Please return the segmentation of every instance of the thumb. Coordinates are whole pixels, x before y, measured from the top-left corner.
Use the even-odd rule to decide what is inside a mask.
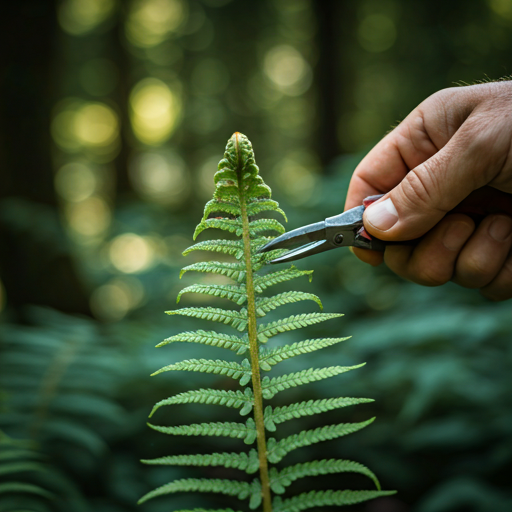
[[[422,236],[438,223],[446,214],[460,203],[474,190],[485,185],[484,177],[489,174],[482,171],[490,164],[486,157],[482,158],[481,146],[477,158],[473,149],[466,146],[463,150],[454,136],[443,148],[430,158],[407,173],[403,180],[384,197],[367,208],[363,218],[365,227],[369,233],[383,240],[410,240]]]

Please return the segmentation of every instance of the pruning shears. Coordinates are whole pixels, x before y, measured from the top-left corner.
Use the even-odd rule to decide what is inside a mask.
[[[365,230],[363,224],[363,213],[368,206],[382,197],[384,195],[374,195],[364,199],[362,205],[353,208],[335,216],[327,218],[323,221],[307,225],[288,232],[272,240],[260,249],[261,253],[277,249],[290,249],[288,253],[270,261],[272,264],[297,260],[316,254],[337,248],[350,246],[378,251],[384,251],[387,245],[406,244],[411,242],[386,242],[369,235]]]

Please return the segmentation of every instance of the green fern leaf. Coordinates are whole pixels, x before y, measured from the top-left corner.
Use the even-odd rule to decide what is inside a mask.
[[[364,398],[349,398],[342,397],[338,398],[332,398],[306,401],[292,404],[287,406],[277,407],[273,410],[271,406],[266,407],[264,415],[266,430],[273,431],[277,430],[275,425],[286,421],[306,416],[311,416],[320,413],[362,403],[368,403],[375,400]]]
[[[220,262],[212,261],[207,261],[205,262],[198,262],[187,266],[182,269],[180,273],[180,279],[187,271],[194,271],[218,274],[230,278],[239,282],[243,282],[246,274],[245,265],[242,263]]]
[[[213,199],[206,203],[204,211],[202,221],[206,220],[212,213],[223,212],[234,217],[238,217],[241,214],[239,202],[238,201],[232,202],[221,201]]]
[[[259,479],[255,479],[251,482],[250,489],[250,495],[249,508],[254,510],[254,509],[258,508],[262,501],[262,487],[261,483]]]
[[[314,491],[306,492],[288,499],[282,500],[278,497],[275,498],[273,504],[273,512],[298,512],[315,507],[326,506],[336,506],[351,505],[363,502],[368,500],[395,494],[395,491],[354,491],[350,490],[336,491],[328,490],[326,491]]]
[[[215,218],[211,218],[200,222],[196,229],[193,236],[194,241],[200,233],[205,230],[210,228],[217,229],[234,233],[238,236],[242,235],[243,230],[242,225],[242,221],[239,219]]]
[[[260,367],[264,370],[270,370],[272,366],[282,361],[299,355],[308,353],[336,344],[349,339],[349,337],[343,338],[334,338],[312,339],[294,343],[290,345],[285,345],[271,349],[261,348],[260,351]]]
[[[281,209],[276,201],[269,199],[259,200],[261,199],[256,199],[249,202],[247,206],[247,213],[249,217],[254,216],[265,211],[275,211],[279,213],[284,217],[285,221],[288,221],[285,212]]]
[[[260,316],[262,316],[282,305],[293,303],[306,300],[311,300],[317,303],[322,310],[323,306],[321,300],[315,295],[311,293],[293,291],[291,292],[285,292],[271,297],[257,298],[256,302],[257,312]]]
[[[201,250],[226,254],[234,256],[237,260],[243,258],[243,245],[240,240],[206,240],[195,244],[185,250],[182,254],[185,256],[194,251]]]
[[[179,315],[223,323],[232,326],[240,331],[244,331],[247,325],[247,315],[246,310],[242,309],[241,311],[225,310],[220,308],[204,307],[192,307],[190,308],[184,308],[172,311],[166,311],[166,314],[173,315]]]
[[[184,332],[167,338],[157,345],[155,347],[161,347],[168,344],[178,342],[188,342],[201,344],[228,349],[235,352],[239,355],[244,354],[249,348],[249,343],[245,336],[243,339],[235,335],[230,335],[213,331],[209,331],[197,330],[198,331]]]
[[[238,453],[221,453],[190,455],[180,455],[161,457],[156,459],[144,460],[140,461],[146,464],[151,465],[186,466],[220,466],[242,470],[250,474],[256,472],[259,467],[259,463],[257,451],[253,449],[248,454],[244,452]]]
[[[274,219],[258,219],[249,223],[249,231],[251,236],[256,237],[260,233],[268,231],[275,231],[282,235],[286,231],[284,227],[281,223]]]
[[[274,438],[268,438],[268,460],[273,463],[277,463],[281,461],[283,457],[293,450],[320,442],[335,439],[355,432],[365,427],[373,422],[375,418],[372,418],[366,421],[358,423],[353,423],[330,425],[311,430],[303,431],[298,434],[292,435],[277,442]]]
[[[273,398],[278,392],[305,384],[321,380],[341,374],[354,369],[362,367],[365,363],[349,367],[339,366],[335,366],[316,369],[307,369],[299,372],[288,374],[273,378],[265,377],[262,380],[262,387],[263,397],[267,399]]]
[[[54,494],[36,485],[31,484],[23,482],[11,481],[9,482],[0,483],[0,494],[13,493],[23,493],[39,495],[48,499],[56,498]]]
[[[269,338],[283,332],[294,330],[335,318],[343,316],[342,314],[332,313],[306,313],[308,314],[295,315],[269,323],[258,326],[258,340],[262,343],[266,343]]]
[[[158,496],[179,492],[188,492],[192,491],[197,492],[218,493],[233,496],[237,496],[240,500],[250,497],[250,484],[246,482],[241,482],[229,480],[213,479],[180,479],[160,487],[148,493],[139,500],[137,504],[142,504],[148,500]]]
[[[250,364],[246,358],[242,364],[231,361],[199,359],[191,359],[168,365],[153,373],[152,376],[169,371],[189,371],[205,373],[211,373],[219,375],[224,375],[232,378],[236,380],[241,379],[241,385],[245,385],[250,381],[251,375],[251,369]]]
[[[330,459],[328,460],[318,460],[294,465],[279,471],[273,467],[270,473],[271,481],[271,487],[276,493],[281,494],[285,492],[285,487],[291,485],[294,481],[305,477],[347,472],[358,473],[366,476],[372,480],[376,486],[377,490],[381,490],[379,481],[373,472],[363,465],[354,461]]]
[[[251,412],[253,405],[253,394],[251,388],[246,388],[243,392],[239,390],[234,391],[230,390],[202,389],[185,392],[166,399],[162,400],[155,405],[149,416],[150,418],[162,406],[181,404],[196,403],[216,405],[220,405],[235,408],[241,408],[240,414],[245,415]]]
[[[271,286],[297,278],[305,275],[309,276],[309,280],[311,281],[313,271],[300,270],[292,265],[291,268],[277,271],[264,275],[255,277],[254,282],[254,288],[257,293],[262,293],[263,291]]]
[[[248,418],[245,424],[234,422],[215,422],[195,424],[171,427],[166,427],[148,424],[154,430],[171,435],[200,436],[228,437],[233,438],[244,439],[245,444],[252,444],[256,438],[256,432],[254,420],[252,418]]]
[[[229,300],[241,306],[247,299],[245,288],[243,285],[238,286],[236,285],[224,285],[202,284],[196,284],[187,287],[180,291],[177,297],[177,303],[179,303],[182,295],[186,293],[199,293]]]

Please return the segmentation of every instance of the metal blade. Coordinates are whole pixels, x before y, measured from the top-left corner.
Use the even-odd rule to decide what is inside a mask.
[[[294,250],[292,250],[286,254],[270,261],[271,264],[286,262],[297,260],[308,256],[326,251],[335,248],[325,240],[319,240],[300,247]]]
[[[261,248],[258,252],[267,252],[276,249],[290,249],[319,241],[325,241],[325,222],[321,221],[316,223],[301,227],[286,233],[274,239]]]

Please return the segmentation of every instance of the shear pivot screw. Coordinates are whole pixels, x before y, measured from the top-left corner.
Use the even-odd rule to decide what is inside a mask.
[[[339,233],[334,238],[334,243],[340,245],[343,241],[343,234]]]

